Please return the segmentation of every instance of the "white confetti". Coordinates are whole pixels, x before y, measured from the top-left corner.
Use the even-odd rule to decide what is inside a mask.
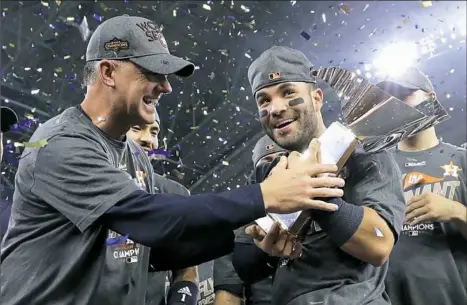
[[[384,237],[384,236],[380,229],[376,228],[374,228],[375,230],[376,236],[379,237]]]
[[[210,11],[211,11],[211,7],[207,4],[203,4],[202,8],[203,6],[203,9]]]
[[[326,16],[323,12],[322,17],[322,19],[325,24],[326,22]]]
[[[250,12],[250,9],[247,7],[243,5],[240,6],[240,7],[243,11],[247,13]]]

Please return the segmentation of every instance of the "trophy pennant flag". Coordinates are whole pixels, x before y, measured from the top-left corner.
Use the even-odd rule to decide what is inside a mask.
[[[358,145],[362,146],[363,150],[369,153],[383,150],[395,146],[398,142],[419,132],[429,128],[449,119],[449,115],[436,98],[431,98],[413,107],[372,84],[368,80],[342,68],[330,67],[314,71],[314,75],[327,83],[337,94],[341,102],[342,116],[344,124],[333,122],[319,138],[321,146],[321,158],[323,164],[336,164],[340,171]],[[302,238],[308,231],[312,222],[312,210],[285,214],[279,214],[271,213],[255,222],[267,233],[274,222],[278,222],[281,228],[288,231],[297,238]]]

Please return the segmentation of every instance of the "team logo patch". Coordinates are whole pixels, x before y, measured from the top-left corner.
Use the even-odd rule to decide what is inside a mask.
[[[122,50],[128,50],[129,48],[129,42],[127,41],[121,40],[115,37],[113,39],[109,41],[104,44],[104,49],[107,51],[111,51],[118,52]]]
[[[269,79],[271,80],[275,80],[280,79],[280,72],[274,72],[269,74]]]
[[[266,150],[268,151],[272,151],[275,150],[275,145],[274,144],[270,144],[266,146]]]
[[[450,161],[449,165],[439,166],[446,171],[444,173],[445,178],[446,176],[450,176],[458,178],[458,172],[462,170],[462,168],[457,167],[459,166],[454,165],[454,162],[452,161]]]
[[[415,185],[425,183],[423,184],[440,182],[444,180],[444,178],[439,178],[435,177],[419,172],[410,172],[405,176],[404,181],[404,186],[403,184],[404,190],[405,190]]]

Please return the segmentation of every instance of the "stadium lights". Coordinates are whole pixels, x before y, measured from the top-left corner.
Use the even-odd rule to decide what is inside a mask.
[[[379,75],[394,77],[398,76],[401,73],[408,67],[414,65],[419,55],[419,51],[417,46],[415,43],[403,42],[390,44],[377,56],[373,62],[373,66],[376,70],[376,74]]]

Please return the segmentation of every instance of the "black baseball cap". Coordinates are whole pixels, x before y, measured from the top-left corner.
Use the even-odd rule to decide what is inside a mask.
[[[268,155],[280,152],[288,152],[287,150],[281,147],[274,142],[268,135],[265,135],[259,139],[255,146],[253,150],[252,160],[255,167],[260,160]]]
[[[412,92],[420,90],[430,93],[435,91],[432,83],[426,75],[418,69],[414,67],[409,67],[402,73],[396,77],[391,77],[379,82],[376,86],[383,90],[400,99],[403,99],[411,94]]]
[[[174,74],[183,77],[187,77],[193,74],[195,68],[194,64],[188,61],[170,54],[166,41],[162,33],[162,28],[149,19],[134,16],[122,15],[107,20],[100,24],[91,36],[86,53],[86,62],[107,59],[113,59],[122,60],[127,59],[139,66],[153,73],[165,75]]]
[[[11,126],[17,123],[18,121],[18,117],[16,113],[10,108],[2,106],[0,107],[1,117],[0,116],[1,124],[1,133],[6,132],[10,130]]]
[[[248,70],[248,78],[254,97],[260,89],[273,85],[286,82],[299,82],[316,83],[316,79],[312,74],[313,65],[301,51],[283,46],[274,46],[263,52],[257,59],[253,61]]]

